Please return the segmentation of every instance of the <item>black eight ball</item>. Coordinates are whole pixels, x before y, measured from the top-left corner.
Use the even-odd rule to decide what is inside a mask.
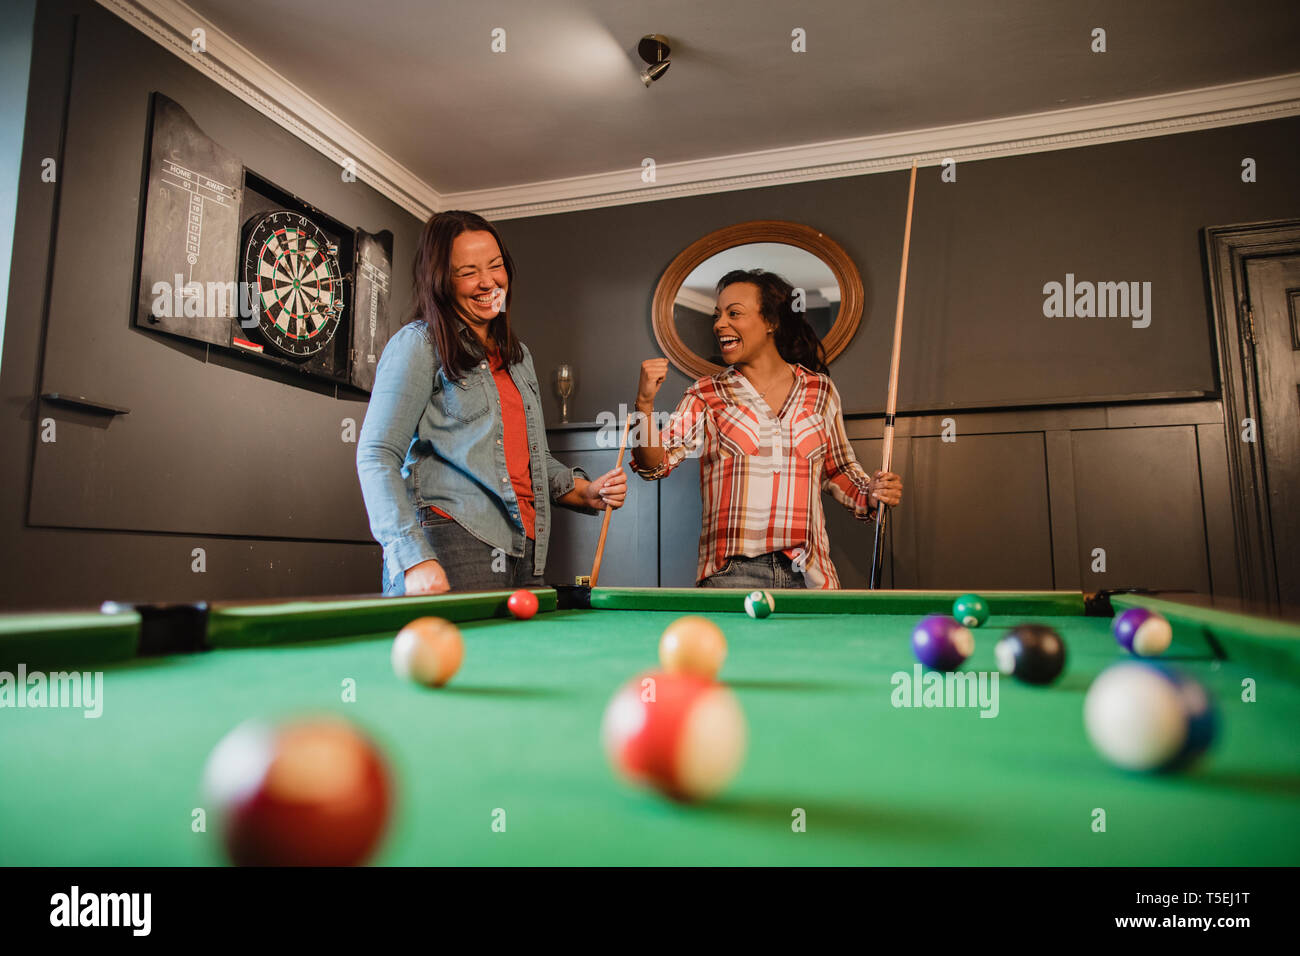
[[[1066,653],[1064,641],[1056,631],[1046,625],[1026,624],[1013,629],[996,644],[995,655],[999,671],[1005,675],[1011,676],[1030,684],[1048,684],[1057,678],[1064,668]]]

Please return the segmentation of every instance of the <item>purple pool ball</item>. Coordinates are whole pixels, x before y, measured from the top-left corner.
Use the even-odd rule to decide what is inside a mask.
[[[913,648],[919,661],[930,668],[946,671],[957,669],[974,651],[974,638],[971,631],[951,617],[939,615],[924,617],[914,628],[912,635]]]
[[[1172,629],[1169,623],[1163,616],[1143,608],[1131,608],[1118,616],[1113,623],[1113,633],[1119,644],[1132,654],[1141,657],[1158,656],[1168,649],[1172,641]]]

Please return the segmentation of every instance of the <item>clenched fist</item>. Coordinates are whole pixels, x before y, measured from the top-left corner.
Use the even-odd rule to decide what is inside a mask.
[[[642,361],[636,403],[638,407],[645,405],[653,406],[654,398],[665,380],[669,364],[667,358],[656,358]]]

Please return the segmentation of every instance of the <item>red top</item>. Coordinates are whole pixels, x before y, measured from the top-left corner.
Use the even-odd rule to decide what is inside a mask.
[[[504,435],[504,450],[508,474],[519,505],[519,512],[526,536],[535,540],[535,525],[536,509],[531,478],[531,466],[528,447],[527,424],[522,397],[505,363],[500,360],[499,353],[494,353],[490,359],[493,378],[499,395]],[[448,518],[452,518],[439,508],[431,508],[435,513]]]

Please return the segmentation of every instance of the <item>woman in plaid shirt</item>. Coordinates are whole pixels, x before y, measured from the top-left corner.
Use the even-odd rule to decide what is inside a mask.
[[[792,307],[793,287],[779,276],[760,270],[730,272],[719,281],[713,328],[727,369],[695,382],[687,390],[661,435],[654,423],[654,399],[667,374],[668,359],[652,359],[642,362],[636,408],[650,420],[649,441],[633,449],[633,469],[646,480],[663,479],[686,457],[700,457],[703,520],[696,580],[700,587],[839,588],[839,580],[830,557],[821,496],[824,491],[862,520],[872,520],[880,502],[893,506],[901,502],[902,482],[898,475],[881,471],[869,476],[855,458],[845,432],[839,395],[827,373],[823,347],[812,327]]]

